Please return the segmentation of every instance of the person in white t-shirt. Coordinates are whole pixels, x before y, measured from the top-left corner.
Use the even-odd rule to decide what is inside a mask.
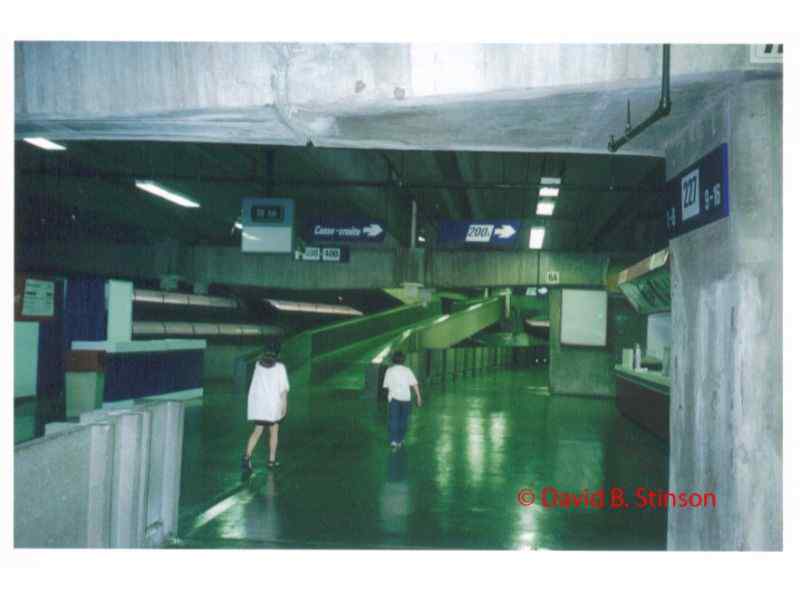
[[[272,468],[280,465],[277,459],[278,434],[279,426],[287,414],[289,384],[287,372],[285,366],[277,360],[277,352],[268,349],[256,364],[248,395],[248,408],[247,415],[248,421],[255,422],[255,427],[248,441],[245,455],[242,459],[242,468],[246,471],[252,471],[252,464],[251,459],[252,453],[262,434],[265,427],[269,427],[269,456],[268,467]]]
[[[418,408],[423,405],[418,382],[412,370],[404,365],[405,355],[400,351],[396,351],[392,358],[393,365],[386,370],[382,386],[388,390],[388,403],[390,444],[394,450],[402,446],[407,427],[408,420],[411,408],[411,389],[415,391]]]

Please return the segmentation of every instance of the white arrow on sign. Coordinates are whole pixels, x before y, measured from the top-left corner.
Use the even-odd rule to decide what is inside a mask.
[[[383,231],[381,226],[377,224],[371,224],[367,227],[363,227],[363,232],[369,237],[376,237],[380,235]]]
[[[494,235],[502,239],[507,239],[511,237],[516,233],[516,229],[515,229],[510,225],[504,225],[501,227],[495,227]]]

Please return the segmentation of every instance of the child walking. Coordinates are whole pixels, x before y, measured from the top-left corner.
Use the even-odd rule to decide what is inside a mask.
[[[404,365],[405,357],[404,352],[398,351],[393,354],[392,360],[393,365],[387,369],[384,378],[383,387],[388,389],[388,403],[390,444],[393,450],[402,447],[411,408],[411,389],[415,391],[418,408],[423,405],[418,382],[412,370]]]
[[[248,441],[245,454],[242,458],[242,469],[248,473],[252,471],[251,455],[263,432],[265,427],[269,427],[269,453],[268,468],[278,467],[277,453],[279,425],[287,415],[289,383],[287,372],[284,365],[277,361],[277,350],[267,349],[256,364],[248,395],[248,408],[247,419],[256,425]]]

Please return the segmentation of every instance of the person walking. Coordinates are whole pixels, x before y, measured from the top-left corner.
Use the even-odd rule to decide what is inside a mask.
[[[255,424],[254,429],[249,438],[244,456],[242,458],[242,470],[252,472],[252,454],[265,428],[269,428],[269,451],[268,468],[279,467],[277,456],[279,425],[286,416],[288,407],[288,392],[290,388],[287,372],[285,367],[282,363],[277,361],[278,351],[268,348],[256,364],[248,395],[247,419]]]
[[[397,449],[403,445],[411,408],[411,389],[415,390],[417,407],[423,406],[418,382],[412,370],[404,365],[405,357],[404,352],[398,351],[393,354],[392,360],[393,365],[386,370],[382,386],[387,389],[390,443],[392,449]]]

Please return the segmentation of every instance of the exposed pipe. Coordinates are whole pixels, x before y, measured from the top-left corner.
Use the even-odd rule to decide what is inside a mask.
[[[410,248],[413,249],[416,247],[417,227],[417,205],[415,200],[412,200],[411,213],[411,219],[410,242]]]
[[[663,47],[661,98],[660,96],[659,104],[655,111],[643,121],[634,127],[631,127],[630,106],[630,101],[628,101],[628,110],[626,127],[624,135],[617,139],[611,134],[608,146],[609,151],[613,153],[653,124],[670,114],[671,107],[670,88],[670,44],[664,44]]]
[[[278,327],[268,325],[186,322],[152,321],[135,321],[132,325],[132,332],[134,336],[170,336],[193,337],[255,337],[273,335],[281,335],[284,331]]]
[[[204,295],[161,291],[157,290],[141,289],[134,289],[133,301],[137,303],[156,304],[193,307],[210,308],[239,309],[239,303],[236,299]]]

